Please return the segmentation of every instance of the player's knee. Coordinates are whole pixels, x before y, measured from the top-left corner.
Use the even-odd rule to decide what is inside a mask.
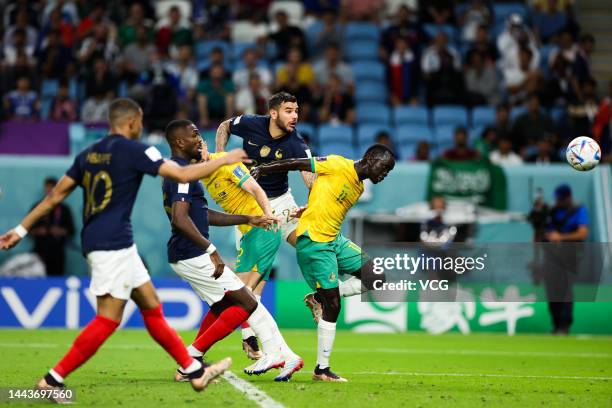
[[[243,303],[243,308],[247,313],[251,314],[255,311],[258,306],[258,303],[254,296],[250,295]]]
[[[322,316],[325,321],[332,322],[336,322],[340,313],[341,307],[341,303],[339,293],[335,293],[333,294],[327,294],[327,296],[323,295],[322,310]]]

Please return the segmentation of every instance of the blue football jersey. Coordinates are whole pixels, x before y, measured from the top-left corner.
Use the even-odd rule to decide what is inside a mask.
[[[172,204],[177,201],[190,202],[189,216],[199,231],[205,238],[209,239],[208,205],[204,193],[204,188],[200,181],[196,181],[189,183],[178,183],[165,177],[162,187],[164,208],[170,222],[172,218]],[[168,262],[172,263],[200,256],[206,252],[173,228],[172,235],[167,244]],[[175,157],[171,159],[182,166],[188,165],[187,161],[181,158]]]
[[[83,190],[83,228],[81,234],[83,254],[98,250],[115,250],[127,248],[133,245],[133,235],[131,223],[131,213],[144,174],[156,176],[163,161],[161,154],[157,148],[115,134],[107,136],[87,148],[77,155],[66,175],[72,178]]]
[[[300,135],[295,131],[280,138],[274,139],[269,132],[270,117],[258,115],[243,115],[230,119],[230,133],[243,138],[243,148],[250,159],[254,161],[253,165],[269,163],[278,160],[293,158],[311,158],[310,150]],[[262,177],[257,181],[270,198],[277,197],[288,191],[288,174],[284,173],[273,173]]]

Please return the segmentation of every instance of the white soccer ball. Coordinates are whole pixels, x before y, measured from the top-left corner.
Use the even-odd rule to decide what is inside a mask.
[[[587,171],[596,167],[600,160],[601,156],[601,152],[600,147],[596,141],[589,137],[583,136],[579,136],[570,142],[566,151],[566,158],[569,164],[575,169],[579,171]]]

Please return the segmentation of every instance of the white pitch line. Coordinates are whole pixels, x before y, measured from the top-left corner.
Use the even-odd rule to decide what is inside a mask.
[[[258,388],[251,383],[237,376],[230,371],[226,371],[223,377],[235,388],[242,393],[250,400],[254,402],[259,406],[263,408],[283,408],[285,406],[274,400],[263,391]]]
[[[388,372],[361,372],[345,373],[348,375],[380,375],[403,376],[424,376],[447,377],[480,377],[503,378],[543,379],[552,379],[575,380],[591,380],[608,381],[612,380],[612,377],[596,376],[568,376],[546,375],[524,375],[502,374],[467,373],[442,373],[420,372],[395,372],[392,371]]]

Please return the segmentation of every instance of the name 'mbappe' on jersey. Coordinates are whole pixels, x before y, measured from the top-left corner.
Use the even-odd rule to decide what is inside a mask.
[[[107,136],[87,148],[77,155],[72,165],[65,174],[83,188],[83,227],[81,235],[83,254],[98,250],[116,250],[130,247],[134,243],[131,222],[131,212],[144,174],[156,176],[163,161],[161,153],[154,147],[115,134]]]
[[[254,160],[253,165],[265,164],[278,160],[293,158],[311,158],[311,152],[303,139],[295,130],[280,138],[272,138],[269,132],[270,117],[259,115],[243,115],[230,119],[230,134],[243,138],[243,148],[250,159]],[[258,182],[269,197],[278,197],[288,191],[288,175],[286,171],[282,173],[274,173],[260,177]]]

